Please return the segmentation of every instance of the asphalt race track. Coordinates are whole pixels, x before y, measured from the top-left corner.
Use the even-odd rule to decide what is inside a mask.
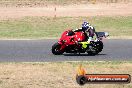
[[[98,55],[94,56],[89,56],[86,54],[80,54],[82,55],[74,54],[68,54],[64,53],[63,55],[54,55],[51,53],[51,49],[52,45],[58,40],[50,39],[47,39],[43,40],[0,40],[0,61],[5,62],[11,61],[20,62],[38,62],[61,61],[98,61],[107,60],[111,61],[116,60],[124,60],[122,61],[128,60],[132,60],[132,40],[124,40],[114,39],[116,40],[108,39],[104,40],[104,48],[102,52]]]

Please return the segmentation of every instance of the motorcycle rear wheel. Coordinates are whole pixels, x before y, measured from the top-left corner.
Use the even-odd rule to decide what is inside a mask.
[[[94,50],[96,51],[87,51],[88,55],[96,55],[102,51],[103,47],[103,42],[101,41],[97,41],[99,42],[94,42],[93,45],[94,48],[95,46]]]
[[[97,51],[93,52],[94,51],[88,51],[88,53],[87,51],[88,55],[93,56],[98,54],[98,52]]]
[[[102,51],[103,49],[103,42],[102,41],[98,41],[97,43],[98,53]]]
[[[64,51],[60,50],[61,46],[59,43],[55,43],[52,47],[52,53],[55,55],[60,55],[64,53]]]

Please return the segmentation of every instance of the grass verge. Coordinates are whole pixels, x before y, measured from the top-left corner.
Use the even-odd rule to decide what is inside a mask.
[[[94,73],[95,74],[108,74],[106,73],[113,74],[128,74],[132,75],[132,62],[130,61],[121,61],[123,62],[117,61],[79,61],[77,62],[32,62],[18,63],[12,62],[0,63],[0,88],[82,88],[76,82],[75,77],[77,69],[78,68],[81,63],[89,75],[90,74]],[[84,88],[124,88],[132,88],[132,83],[128,84],[91,84],[87,84],[82,87]]]
[[[14,19],[0,20],[0,38],[3,39],[14,39],[18,38],[18,39],[22,38],[35,39],[41,39],[47,37],[49,38],[60,37],[62,32],[66,29],[68,28],[72,28],[75,29],[81,27],[82,22],[85,21],[85,20],[90,22],[96,29],[96,31],[106,31],[110,33],[110,36],[120,37],[121,36],[132,36],[132,16],[123,17],[121,16],[119,17],[57,17],[56,19],[51,17],[26,17],[19,19]]]

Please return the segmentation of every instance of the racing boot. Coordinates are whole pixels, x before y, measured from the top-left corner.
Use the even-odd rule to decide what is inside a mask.
[[[89,44],[94,41],[92,37],[89,37],[88,41],[87,41]],[[89,45],[89,50],[91,51],[95,51],[92,46],[93,45]]]

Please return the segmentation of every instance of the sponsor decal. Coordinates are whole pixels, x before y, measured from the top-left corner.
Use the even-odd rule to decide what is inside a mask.
[[[84,85],[86,83],[90,84],[90,83],[94,84],[98,84],[101,83],[99,84],[106,83],[113,83],[111,84],[120,83],[130,83],[131,81],[131,76],[128,74],[86,74],[86,71],[82,68],[81,64],[78,70],[78,72],[76,76],[76,80],[79,85]]]

